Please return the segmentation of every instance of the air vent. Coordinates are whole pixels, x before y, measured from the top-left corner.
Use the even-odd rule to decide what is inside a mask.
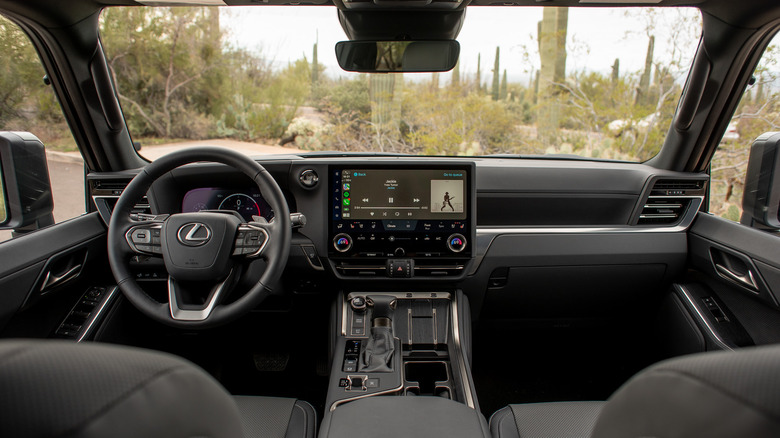
[[[699,196],[703,195],[703,190],[705,186],[705,180],[657,180],[653,186],[651,194],[653,195],[668,196]]]
[[[690,204],[691,199],[683,198],[677,198],[662,196],[650,196],[644,206],[639,217],[637,225],[662,225],[675,224],[680,220]]]

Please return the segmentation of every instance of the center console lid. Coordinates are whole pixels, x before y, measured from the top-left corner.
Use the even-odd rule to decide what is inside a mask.
[[[340,406],[325,415],[320,432],[319,438],[335,438],[359,436],[365,438],[406,437],[438,437],[459,438],[490,437],[488,426],[481,413],[461,403],[439,397],[409,397],[377,396],[357,400]]]

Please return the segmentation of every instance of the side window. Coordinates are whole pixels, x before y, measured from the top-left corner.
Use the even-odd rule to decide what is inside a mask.
[[[55,223],[76,217],[85,213],[86,209],[84,190],[84,162],[76,146],[57,99],[51,87],[44,83],[45,72],[38,56],[28,38],[16,24],[0,16],[0,69],[0,131],[27,131],[38,137],[45,146],[54,203],[53,215]],[[5,198],[0,196],[0,222],[4,221],[6,214]],[[0,243],[12,238],[12,232],[8,230],[0,230]],[[7,173],[8,169],[1,170]]]
[[[710,213],[739,223],[742,213],[742,200],[748,160],[752,143],[762,133],[780,130],[780,76],[777,65],[780,58],[780,36],[776,36],[766,50],[754,73],[754,83],[747,87],[731,120],[711,163],[711,173],[712,183],[711,188]]]

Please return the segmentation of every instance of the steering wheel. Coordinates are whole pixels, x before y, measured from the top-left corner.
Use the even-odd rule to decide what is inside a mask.
[[[183,328],[204,328],[226,323],[252,310],[272,292],[271,287],[280,277],[288,258],[292,232],[290,215],[284,195],[274,179],[261,165],[245,155],[226,149],[205,147],[174,152],[156,160],[141,170],[125,189],[113,209],[108,230],[108,254],[110,266],[119,288],[131,303],[150,318],[168,325]],[[207,211],[143,217],[131,214],[131,209],[158,178],[180,166],[197,162],[216,162],[231,166],[252,179],[275,213],[271,221],[246,222],[235,212]],[[168,303],[161,303],[151,297],[139,286],[130,270],[130,258],[136,255],[162,257],[168,276]],[[266,267],[258,282],[240,298],[227,304],[220,303],[235,286],[240,276],[242,264],[257,258],[265,259]]]

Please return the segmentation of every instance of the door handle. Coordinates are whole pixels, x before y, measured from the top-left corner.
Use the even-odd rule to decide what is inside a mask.
[[[79,275],[82,265],[83,264],[78,264],[68,269],[64,273],[57,275],[53,275],[52,271],[48,271],[40,289],[40,292],[44,292],[48,290],[63,284],[75,278]]]
[[[715,267],[718,273],[725,278],[731,280],[744,287],[756,292],[760,292],[758,286],[752,271],[748,268],[745,274],[739,274],[735,272],[723,265],[715,262]]]

